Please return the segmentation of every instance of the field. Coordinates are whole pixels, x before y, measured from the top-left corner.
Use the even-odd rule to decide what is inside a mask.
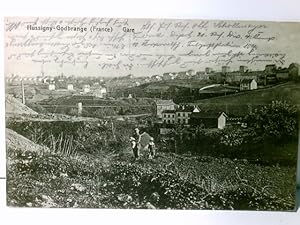
[[[255,105],[259,105],[268,104],[275,100],[282,101],[286,101],[294,105],[300,105],[300,83],[289,82],[264,89],[259,89],[250,91],[242,92],[236,94],[214,98],[200,100],[196,103],[207,103],[220,104],[225,103],[233,105],[238,105],[244,103]]]
[[[295,203],[295,186],[296,168],[292,166],[283,166],[275,165],[265,166],[254,164],[242,159],[238,160],[225,158],[218,158],[207,156],[194,156],[180,155],[159,151],[157,157],[148,161],[146,152],[142,152],[143,156],[138,162],[133,160],[127,137],[133,127],[125,124],[115,124],[115,131],[112,131],[110,125],[99,126],[94,122],[84,123],[59,124],[78,136],[71,139],[67,135],[63,140],[61,134],[52,133],[52,138],[56,144],[47,144],[46,139],[41,140],[38,135],[46,132],[41,130],[29,129],[17,122],[12,127],[24,134],[26,138],[7,128],[8,147],[7,151],[8,159],[8,193],[7,203],[11,206],[41,207],[126,208],[188,209],[233,209],[268,210],[293,210]],[[58,126],[53,124],[52,130]],[[28,128],[33,124],[28,122]],[[37,144],[44,142],[44,146]],[[117,144],[114,139],[118,140]]]
[[[243,116],[253,109],[261,106],[271,104],[274,100],[281,101],[285,101],[293,105],[300,106],[300,83],[289,82],[271,87],[267,88],[254,90],[250,91],[240,92],[236,94],[211,98],[207,99],[197,100],[192,103],[187,104],[195,104],[200,106],[203,111],[222,111],[227,112],[228,115],[239,116]]]
[[[135,118],[126,120],[108,119],[104,118],[89,120],[61,119],[42,120],[43,114],[38,114],[13,99],[6,103],[12,107],[17,107],[25,114],[31,114],[34,119],[24,116],[21,120],[8,116],[6,123],[7,155],[7,202],[8,206],[34,207],[117,208],[178,209],[228,209],[251,210],[295,210],[296,149],[295,129],[288,129],[282,138],[288,137],[282,145],[273,144],[274,139],[269,139],[268,132],[272,137],[278,126],[276,115],[282,116],[287,123],[294,118],[284,103],[277,103],[281,114],[271,111],[275,117],[270,117],[271,123],[262,120],[268,129],[262,134],[257,130],[244,129],[232,127],[216,132],[196,131],[194,136],[179,129],[173,138],[174,145],[164,141],[148,121],[149,118]],[[230,112],[247,113],[251,104],[258,106],[268,104],[275,100],[285,100],[295,105],[299,104],[299,85],[295,83],[286,83],[267,89],[241,93],[224,97],[213,98],[197,102],[202,110],[210,110],[214,107],[223,107]],[[148,160],[146,151],[142,151],[141,159],[134,161],[130,147],[129,138],[137,125],[155,138],[159,153],[154,159]],[[85,101],[90,104],[102,104],[108,106],[115,106],[119,103],[123,106],[151,104],[151,100],[123,99],[119,100],[97,99],[81,99],[71,96],[45,100],[43,102],[50,105],[60,104],[73,105],[79,100]],[[279,122],[280,132],[285,124]],[[165,150],[163,143],[169,146]],[[111,116],[113,111],[106,112]]]
[[[33,102],[27,103],[30,107],[41,113],[61,113],[71,115],[78,115],[78,103],[81,102],[83,107],[82,114],[84,116],[102,117],[109,116],[135,115],[148,114],[152,114],[154,110],[154,100],[145,98],[143,99],[126,98],[112,99],[105,98],[107,99],[100,98],[90,95],[68,95],[57,97],[51,97],[43,100],[32,103]]]
[[[175,80],[171,80],[159,81],[146,84],[140,85],[141,88],[152,89],[163,89],[169,86],[183,87],[188,88],[200,88],[208,85],[212,82],[206,81],[201,81],[203,80],[196,81],[198,80],[185,79],[179,80],[181,79],[173,79]]]
[[[191,89],[198,89],[206,86],[212,83],[205,81],[198,81],[192,80],[188,79],[190,80],[172,80],[160,81],[143,84],[138,86],[120,90],[115,92],[115,95],[120,97],[121,96],[127,96],[131,94],[138,97],[142,97],[161,98],[168,99],[172,98],[172,99],[184,96],[188,96],[191,95]]]

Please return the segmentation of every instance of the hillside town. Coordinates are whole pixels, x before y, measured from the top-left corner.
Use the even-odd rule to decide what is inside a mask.
[[[300,75],[300,65],[297,63],[292,63],[286,68],[278,67],[274,64],[269,64],[265,65],[265,69],[261,71],[252,71],[246,66],[241,65],[237,71],[233,70],[228,66],[223,66],[217,71],[207,66],[204,71],[196,71],[191,69],[186,71],[165,73],[148,77],[141,77],[130,75],[123,77],[108,78],[102,77],[82,77],[68,76],[63,74],[54,77],[46,76],[24,77],[12,74],[6,77],[6,83],[7,93],[20,100],[25,104],[28,102],[34,103],[47,108],[48,112],[56,112],[51,109],[51,104],[56,111],[59,107],[63,113],[75,115],[82,115],[83,109],[97,109],[97,112],[102,111],[108,107],[113,107],[118,108],[118,112],[97,113],[100,115],[118,115],[121,117],[134,113],[136,115],[147,113],[153,116],[151,120],[159,129],[159,134],[166,134],[176,127],[181,126],[193,129],[199,127],[207,129],[223,129],[229,125],[246,126],[242,119],[243,113],[234,113],[228,109],[227,105],[215,109],[197,104],[197,99],[208,99],[212,97],[225,96],[251,91],[260,90],[293,80],[299,79]],[[121,104],[120,101],[128,101],[131,99],[148,99],[146,103],[141,104],[129,103]],[[47,102],[48,98],[55,99],[61,99],[51,103]],[[149,109],[141,111],[142,106]],[[63,109],[72,107],[69,111]],[[66,101],[66,98],[71,99]]]
[[[153,82],[176,80],[191,80],[216,83],[217,84],[225,84],[235,86],[239,86],[241,91],[257,89],[258,86],[264,86],[288,80],[299,76],[299,69],[300,65],[297,63],[291,63],[287,68],[278,67],[274,64],[270,64],[266,65],[264,70],[260,71],[253,71],[246,66],[241,65],[238,70],[233,71],[229,66],[222,66],[220,71],[216,71],[212,68],[206,66],[205,71],[196,71],[192,69],[186,71],[176,72],[169,72],[158,75],[154,75],[147,77],[141,77],[130,74],[124,77],[106,78],[98,78],[85,76],[79,77],[72,76],[62,74],[58,76],[49,76],[41,75],[29,77],[22,77],[21,75],[11,74],[6,74],[6,84],[14,86],[19,85],[22,80],[24,84],[46,86],[48,90],[52,91],[63,92],[63,91],[74,92],[82,94],[93,94],[100,97],[105,97],[107,92],[114,92],[114,90],[124,88],[130,88]]]
[[[226,93],[226,94],[235,93],[241,91],[253,90],[297,78],[300,72],[299,63],[292,63],[286,68],[278,67],[274,64],[270,64],[266,65],[264,70],[260,71],[252,71],[246,66],[241,65],[238,70],[234,71],[228,66],[222,66],[220,71],[216,71],[212,68],[206,66],[205,71],[196,71],[191,69],[186,71],[164,73],[160,75],[155,75],[147,77],[141,77],[130,74],[124,77],[107,78],[103,77],[99,78],[86,76],[78,77],[70,75],[49,76],[41,75],[29,77],[24,77],[14,74],[6,74],[6,85],[9,87],[19,86],[22,82],[25,85],[36,87],[48,94],[59,95],[71,95],[69,94],[89,95],[101,98],[116,96],[120,97],[145,97],[139,96],[134,92],[134,87],[153,83],[166,82],[186,81],[186,85],[190,84],[195,81],[200,82],[200,85],[191,87],[191,92],[197,92],[200,94],[212,94],[214,95]],[[131,93],[127,89],[132,89]],[[30,98],[30,93],[27,97]],[[19,95],[14,97],[20,97]]]

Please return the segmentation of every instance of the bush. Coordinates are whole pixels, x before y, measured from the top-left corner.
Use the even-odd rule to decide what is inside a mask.
[[[246,119],[249,128],[249,132],[252,136],[253,142],[264,142],[266,141],[280,143],[286,143],[293,139],[297,138],[298,130],[298,111],[296,106],[289,105],[287,102],[273,101],[271,105],[265,106],[259,109],[256,109],[247,116]]]
[[[104,152],[111,152],[115,151],[118,152],[129,145],[128,139],[129,133],[134,129],[129,125],[120,124],[115,121],[111,121],[99,120],[99,122],[87,122],[83,121],[77,122],[55,121],[51,122],[31,121],[18,122],[14,121],[10,121],[7,123],[7,127],[28,138],[38,144],[47,146],[54,151],[78,152],[92,154]]]
[[[39,113],[44,113],[42,114],[48,113],[48,110],[44,108],[44,107],[37,103],[27,103],[26,105],[30,108]]]

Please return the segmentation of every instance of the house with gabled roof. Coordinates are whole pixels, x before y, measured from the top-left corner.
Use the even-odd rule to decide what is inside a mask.
[[[173,101],[174,100],[158,100],[155,102],[156,114],[157,118],[162,119],[162,112],[166,110],[175,110],[177,106]]]
[[[240,89],[241,91],[248,90],[252,90],[257,89],[257,83],[255,79],[244,79],[240,81]]]
[[[190,116],[193,112],[195,113],[200,112],[200,108],[198,106],[188,105],[180,105],[177,109],[175,113],[175,117],[176,119],[175,123],[178,124],[189,124]]]
[[[265,71],[264,69],[265,73],[273,73],[277,70],[277,66],[274,64],[267,64],[269,65],[265,65]]]
[[[206,129],[209,128],[213,128],[224,129],[226,126],[226,121],[228,117],[225,112],[203,112],[199,111],[201,112],[196,112],[191,114],[190,117],[190,125],[193,126],[199,126]]]

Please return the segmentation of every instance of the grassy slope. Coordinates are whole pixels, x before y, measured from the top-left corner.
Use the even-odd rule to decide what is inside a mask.
[[[260,107],[263,105],[269,104],[273,101],[277,100],[282,101],[286,101],[290,104],[296,105],[300,106],[300,83],[289,82],[284,84],[277,85],[269,88],[250,91],[242,92],[235,94],[199,100],[191,104],[196,104],[204,111],[223,111],[230,115],[240,116],[244,116],[248,113],[250,108],[255,108]]]
[[[36,112],[22,103],[21,101],[11,96],[7,95],[5,99],[5,103],[6,111],[7,114],[18,114],[37,115],[37,112]]]
[[[172,86],[180,88],[201,88],[206,86],[210,84],[209,83],[205,81],[199,81],[191,80],[187,79],[189,80],[173,80],[161,81],[153,82],[141,85],[136,87],[130,88],[127,90],[138,91],[164,91],[168,90]]]
[[[232,208],[247,209],[248,206],[235,205],[229,202],[229,197],[235,201],[235,195],[242,196],[248,204],[252,201],[252,209],[293,209],[295,188],[295,168],[271,166],[263,167],[251,164],[245,161],[234,161],[227,159],[219,159],[208,157],[197,157],[191,158],[164,153],[160,153],[156,159],[150,161],[145,158],[133,163],[131,151],[127,149],[120,154],[104,153],[96,156],[67,156],[62,154],[39,151],[32,151],[11,144],[19,141],[15,140],[8,143],[8,159],[12,162],[8,167],[8,206],[62,207],[136,208],[145,208],[151,192],[156,191],[160,193],[161,199],[155,207],[162,208],[167,207],[181,208],[185,206],[189,208],[220,208]],[[267,205],[275,199],[280,202],[279,206]],[[11,139],[19,139],[19,135],[9,133]],[[259,205],[255,207],[255,202],[264,202],[264,206]],[[244,192],[252,194],[249,199],[244,196]]]
[[[146,156],[147,152],[142,152],[144,158],[139,163],[144,167],[153,167],[159,169],[167,169],[175,172],[180,176],[199,185],[208,192],[218,192],[231,190],[243,185],[250,186],[258,191],[264,190],[272,195],[276,195],[282,198],[289,196],[288,201],[293,202],[293,194],[295,190],[296,168],[292,167],[266,166],[257,165],[250,163],[246,160],[233,160],[225,158],[217,158],[206,156],[184,156],[171,153],[159,153],[155,160],[147,160]],[[121,159],[124,161],[130,162],[131,152],[128,152],[126,157]],[[285,177],[287,179],[281,179],[281,177]]]
[[[269,104],[275,100],[286,101],[291,104],[300,105],[300,83],[289,82],[289,83],[280,84],[272,87],[250,91],[242,92],[225,96],[210,98],[206,99],[198,100],[190,104],[197,104],[201,107],[203,111],[224,111],[229,114],[240,115],[245,115],[248,111],[248,105],[251,105],[253,107],[258,107],[262,105]],[[158,93],[166,91],[172,86],[183,87],[187,88],[191,87],[200,88],[208,85],[201,81],[181,80],[175,80],[171,81],[162,81],[145,84],[133,88],[131,89],[141,94],[149,91],[150,92]]]
[[[142,105],[151,105],[153,101],[150,99],[137,99],[139,100],[133,99],[129,99],[123,98],[125,99],[111,100],[94,97],[89,96],[85,97],[84,95],[82,96],[75,96],[67,95],[69,96],[65,96],[53,99],[47,99],[40,102],[40,104],[57,105],[67,105],[76,106],[78,102],[82,102],[84,106],[85,105],[92,105],[113,106],[123,106]]]
[[[289,83],[282,84],[272,87],[264,89],[260,89],[251,91],[243,92],[236,94],[225,96],[207,99],[197,101],[197,103],[210,103],[223,104],[225,103],[234,105],[247,104],[259,105],[264,104],[268,104],[275,100],[287,101],[293,104],[300,104],[300,83],[289,82]]]

